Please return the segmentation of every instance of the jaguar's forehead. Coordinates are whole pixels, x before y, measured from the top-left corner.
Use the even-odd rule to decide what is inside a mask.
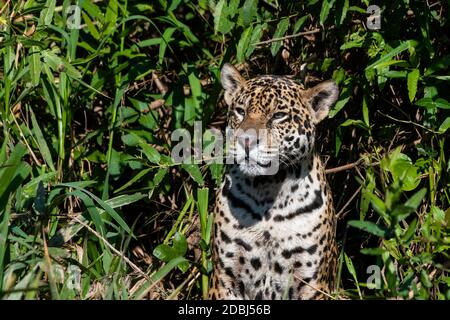
[[[237,105],[248,107],[260,107],[266,110],[276,104],[279,107],[290,107],[300,104],[301,100],[302,87],[292,79],[283,76],[265,75],[247,80],[241,90],[236,94],[235,101]]]

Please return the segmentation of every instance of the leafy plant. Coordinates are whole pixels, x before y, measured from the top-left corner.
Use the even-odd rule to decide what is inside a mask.
[[[367,28],[369,1],[327,0],[284,1],[266,0],[87,1],[21,0],[4,2],[0,8],[0,239],[0,296],[5,299],[139,299],[206,298],[212,266],[211,257],[212,201],[225,166],[208,162],[178,163],[171,156],[178,142],[171,136],[180,128],[191,146],[197,141],[194,132],[196,120],[202,123],[202,134],[210,127],[225,130],[227,110],[221,97],[220,70],[225,62],[235,63],[246,76],[266,73],[290,75],[306,87],[324,79],[335,79],[341,93],[318,137],[317,152],[328,158],[327,165],[339,219],[338,236],[341,253],[339,283],[335,297],[359,298],[450,299],[449,261],[450,169],[448,138],[450,123],[448,28],[448,8],[440,1],[379,1],[381,30]],[[379,267],[381,280],[379,289],[365,283],[368,267]],[[206,136],[199,144],[205,148],[210,140]]]

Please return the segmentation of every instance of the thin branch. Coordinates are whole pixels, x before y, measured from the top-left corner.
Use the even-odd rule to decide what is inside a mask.
[[[37,165],[41,168],[42,164],[37,157],[30,146],[17,120],[15,115],[13,114],[12,118],[18,129],[20,133],[20,137],[23,138],[23,141],[27,148],[30,153],[31,156]],[[13,111],[14,113],[14,110]]]
[[[295,277],[303,283],[315,290],[323,294],[329,298],[333,300],[336,300],[336,298],[332,296],[328,293],[320,289],[313,286],[306,281],[301,278],[298,276],[294,274],[294,278]]]
[[[297,33],[295,34],[289,35],[282,37],[270,39],[271,40],[262,41],[251,44],[252,45],[256,46],[260,45],[267,44],[274,42],[281,41],[292,38],[308,35],[318,33],[324,30],[325,29],[318,28],[311,30]],[[334,29],[334,26],[331,26],[331,27],[327,29]]]
[[[363,162],[365,160],[361,158],[355,162],[337,167],[328,169],[325,170],[325,173],[328,174],[334,173],[351,169],[357,166]]]
[[[160,107],[164,105],[165,101],[164,99],[158,99],[156,100],[151,102],[150,105],[150,109],[153,110],[158,109]]]
[[[436,134],[440,134],[439,132],[435,131],[424,126],[419,124],[412,121],[403,120],[399,119],[397,119],[389,115],[383,113],[379,110],[377,110],[377,112],[386,117],[394,121],[402,123],[409,124],[416,126],[428,131]]]
[[[115,248],[101,235],[87,224],[82,221],[76,217],[73,217],[73,219],[86,228],[105,243],[105,245],[109,247],[112,251],[122,258],[131,268],[141,275],[147,280],[149,280],[150,279],[147,274],[143,272],[140,268],[131,261],[122,253]]]
[[[6,9],[10,2],[10,0],[8,0],[5,4],[0,10],[0,14],[2,14],[5,9]]]
[[[165,95],[167,93],[168,89],[167,85],[165,84],[155,72],[152,73],[152,78],[154,81],[158,89],[162,95]]]
[[[338,219],[340,219],[342,214],[344,213],[344,211],[350,204],[353,200],[360,192],[362,188],[362,186],[359,186],[359,187],[346,203],[344,205],[336,215]]]

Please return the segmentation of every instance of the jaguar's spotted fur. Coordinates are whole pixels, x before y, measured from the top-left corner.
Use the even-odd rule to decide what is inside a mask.
[[[222,186],[216,197],[213,251],[215,265],[210,293],[210,298],[221,299],[322,299],[332,291],[336,272],[337,247],[335,240],[335,228],[336,224],[332,199],[320,158],[314,154],[315,125],[327,116],[329,108],[337,99],[338,89],[334,81],[328,81],[306,90],[294,81],[286,77],[267,75],[245,80],[233,66],[226,64],[222,71],[222,83],[225,90],[225,100],[230,108],[228,127],[245,131],[267,129],[265,137],[252,132],[234,136],[232,151],[236,154],[237,164],[228,167]],[[267,164],[274,159],[266,150],[277,150],[280,161],[278,173],[268,175]]]

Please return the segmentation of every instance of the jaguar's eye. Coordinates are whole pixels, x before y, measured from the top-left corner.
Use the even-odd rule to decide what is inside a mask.
[[[278,120],[283,118],[288,115],[286,114],[288,113],[283,112],[277,112],[271,117],[275,120]]]
[[[235,109],[235,113],[241,116],[245,116],[245,110],[242,108],[238,107],[236,108]]]

